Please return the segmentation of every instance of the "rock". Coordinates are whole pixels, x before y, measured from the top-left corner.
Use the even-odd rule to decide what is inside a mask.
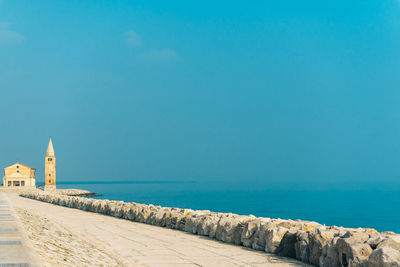
[[[339,237],[334,237],[332,240],[328,241],[328,243],[323,247],[322,252],[320,258],[319,266],[328,267],[340,267],[339,256],[338,250],[336,244]]]
[[[371,253],[368,260],[365,265],[365,266],[370,267],[396,267],[400,266],[400,251],[395,249],[391,247],[386,247],[384,246],[377,249]]]
[[[261,218],[260,222],[257,227],[257,229],[254,234],[253,243],[251,247],[256,250],[264,251],[265,249],[265,239],[266,227],[268,223],[271,220],[268,218]]]
[[[350,231],[346,232],[346,234],[342,237],[347,238],[351,237],[357,242],[365,242],[370,239],[370,236],[368,232],[357,230],[353,231]]]
[[[266,235],[266,231],[268,224],[269,219],[264,221],[261,221],[261,222],[257,230],[257,234],[253,242],[253,246],[252,244],[253,249],[264,251],[265,249]]]
[[[209,220],[211,220],[209,228],[209,232],[208,236],[211,238],[215,238],[216,237],[216,233],[218,225],[219,225],[220,215],[215,214],[212,219]]]
[[[128,204],[125,204],[122,208],[122,214],[123,212],[122,218],[125,219],[129,220],[129,216],[131,205],[127,203]]]
[[[299,222],[295,222],[297,221],[290,220],[274,219],[273,222],[275,225],[281,227],[289,229],[294,227],[299,228],[300,228],[302,224]]]
[[[222,241],[223,235],[225,235],[226,230],[228,225],[232,224],[231,223],[232,217],[230,214],[225,214],[223,215],[222,215],[218,223],[217,229],[216,232],[216,239]]]
[[[179,215],[179,212],[177,210],[173,209],[171,209],[168,214],[167,213],[164,219],[165,221],[165,227],[171,229],[175,229],[177,219]]]
[[[391,236],[400,236],[400,234],[395,233],[391,231],[387,231],[380,233],[386,235]]]
[[[184,231],[187,232],[191,233],[196,232],[196,217],[194,216],[187,216],[185,222],[185,226]]]
[[[243,220],[240,220],[234,228],[233,234],[232,237],[232,243],[236,245],[242,245],[241,241],[241,237],[245,222],[244,224]]]
[[[376,229],[370,228],[363,228],[364,231],[371,235],[379,235],[379,233]]]
[[[243,230],[241,234],[241,241],[244,247],[252,247],[254,241],[255,235],[256,231],[257,232],[260,225],[261,220],[259,219],[254,219],[256,220],[252,220],[245,224]]]
[[[167,218],[166,219],[166,227],[172,229],[177,229],[177,223],[181,216],[181,213],[178,211],[171,211],[171,216]]]
[[[279,246],[281,242],[281,241],[288,230],[289,229],[278,226],[270,225],[266,227],[265,238],[265,252],[271,253],[275,253]]]
[[[171,215],[171,209],[169,208],[165,210],[165,213],[161,221],[161,226],[163,227],[167,227],[167,222],[169,222],[170,222]],[[170,227],[170,223],[169,223],[169,225]]]
[[[184,231],[186,227],[186,222],[188,215],[183,214],[177,221],[176,229],[178,229],[182,231]]]
[[[217,225],[218,219],[215,214],[216,213],[207,213],[209,214],[200,215],[198,219],[198,221],[196,225],[197,229],[197,234],[206,236],[210,236],[209,235],[211,231],[215,231]]]
[[[379,236],[375,236],[369,239],[367,242],[371,247],[374,251],[382,241],[386,240],[386,238],[380,235]]]
[[[132,221],[135,221],[136,215],[136,205],[133,205],[133,204],[129,206],[129,210],[125,213],[125,218]]]
[[[400,251],[400,240],[392,238],[387,238],[382,241],[383,242],[378,243],[377,249],[378,247],[378,249],[382,247],[389,247],[394,249]]]
[[[138,215],[135,221],[143,223],[147,222],[148,218],[152,212],[150,208],[149,208],[145,205],[141,205],[139,209],[138,210]]]
[[[295,249],[296,259],[297,259],[303,262],[309,262],[309,256],[310,252],[309,247],[309,236],[307,232],[301,230],[296,233],[296,242],[294,247]]]
[[[318,266],[320,261],[320,255],[321,257],[323,247],[328,244],[328,242],[332,240],[337,232],[338,231],[332,230],[326,230],[319,228],[317,228],[309,232],[309,247],[310,249],[309,262],[314,265]]]
[[[219,217],[218,217],[214,214],[209,214],[208,216],[204,216],[199,224],[198,224],[197,228],[197,232],[200,236],[201,235],[212,237],[215,237],[215,233],[217,228]]]
[[[318,223],[314,222],[306,222],[301,224],[300,229],[306,232],[308,232],[314,229],[322,227],[322,225]]]
[[[151,214],[151,218],[150,223],[153,225],[161,226],[165,226],[164,223],[163,219],[166,214],[166,210],[165,209],[161,209],[156,212],[152,213]]]
[[[275,253],[280,256],[295,258],[296,258],[295,244],[297,240],[296,235],[296,229],[290,229],[292,230],[287,231],[283,237]]]
[[[352,237],[348,237],[346,238],[339,238],[336,243],[337,245],[339,256],[339,261],[341,265],[346,266],[357,266],[366,261],[369,257],[372,252],[372,249],[368,243],[360,243],[356,238]]]

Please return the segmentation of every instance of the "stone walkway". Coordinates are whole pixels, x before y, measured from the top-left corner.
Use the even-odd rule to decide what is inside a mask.
[[[5,194],[0,192],[0,266],[38,266],[37,261],[34,255],[33,249],[30,245],[29,241],[25,237],[24,231],[19,222],[14,210],[10,204]]]
[[[310,266],[294,260],[280,257],[270,254],[223,243],[203,237],[165,228],[138,223],[116,218],[50,204],[20,197],[15,193],[8,193],[8,197],[16,209],[23,209],[31,214],[45,218],[55,224],[62,226],[69,231],[72,235],[76,235],[118,260],[118,265],[125,266],[273,266]]]

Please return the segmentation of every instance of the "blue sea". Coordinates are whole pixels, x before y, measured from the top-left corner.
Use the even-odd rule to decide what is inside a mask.
[[[97,198],[158,205],[170,207],[175,207],[215,211],[220,212],[230,212],[243,215],[251,214],[264,217],[288,219],[299,219],[316,221],[322,224],[349,227],[363,227],[374,228],[380,231],[392,231],[400,233],[400,188],[379,189],[373,188],[351,189],[334,189],[314,188],[314,189],[295,187],[289,189],[277,186],[272,187],[256,185],[252,187],[245,183],[227,187],[224,183],[216,183],[211,181],[203,182],[148,181],[94,182],[58,182],[58,188],[73,188],[86,189],[101,195]]]

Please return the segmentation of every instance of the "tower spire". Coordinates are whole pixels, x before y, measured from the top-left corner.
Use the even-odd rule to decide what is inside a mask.
[[[45,159],[45,190],[51,190],[56,189],[56,159],[54,149],[52,142],[51,137],[50,137],[48,146]]]
[[[50,137],[47,150],[46,156],[49,157],[54,157],[55,155],[54,148],[53,146],[51,137]]]

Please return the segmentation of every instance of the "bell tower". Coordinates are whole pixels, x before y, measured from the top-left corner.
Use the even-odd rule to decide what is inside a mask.
[[[51,138],[50,138],[46,154],[45,161],[45,190],[52,190],[56,189],[56,159],[54,150]]]

